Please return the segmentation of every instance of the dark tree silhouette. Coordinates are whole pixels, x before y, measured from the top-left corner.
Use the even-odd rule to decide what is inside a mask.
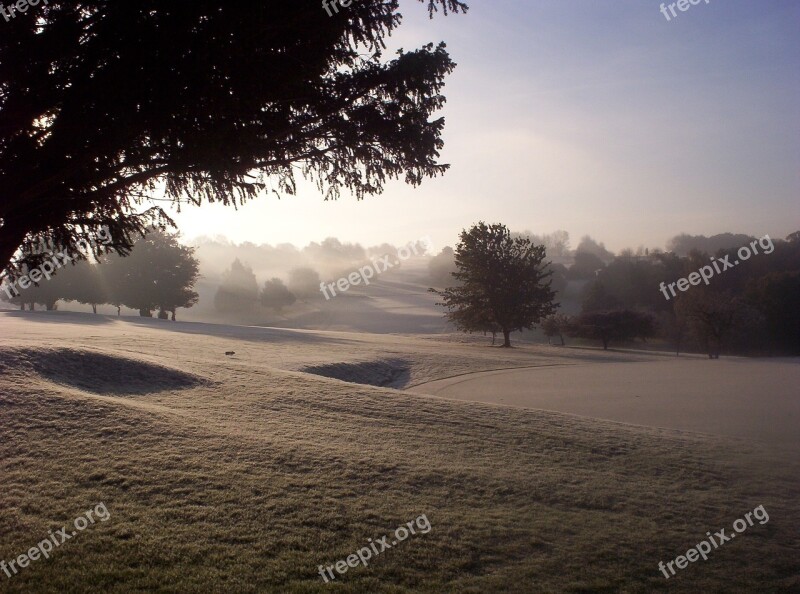
[[[582,303],[582,312],[606,311],[617,308],[621,305],[616,298],[608,293],[603,282],[599,280],[595,280],[586,286],[584,290],[584,297]]]
[[[481,332],[485,335],[490,332],[492,336],[492,345],[495,344],[497,333],[502,332],[502,328],[496,323],[489,307],[484,303],[476,302],[465,305],[448,313],[448,319],[458,328],[468,332]]]
[[[630,310],[614,310],[610,311],[593,311],[585,312],[576,317],[571,325],[569,334],[576,337],[601,340],[605,351],[612,341],[626,341],[636,338],[645,339],[654,335],[656,331],[655,323],[651,315]]]
[[[151,317],[155,309],[174,312],[176,307],[191,307],[196,301],[197,297],[192,288],[198,277],[198,264],[192,254],[194,249],[179,245],[176,235],[152,229],[147,235],[139,239],[134,245],[130,255],[111,266],[121,266],[123,270],[113,271],[111,275],[118,284],[119,301],[127,307],[138,310],[142,317]]]
[[[200,296],[192,289],[200,277],[199,270],[199,262],[194,256],[195,249],[179,244],[175,236],[166,236],[166,246],[158,256],[159,267],[154,274],[157,292],[157,307],[162,312],[170,312],[172,321],[176,320],[176,308],[190,308],[196,304]]]
[[[125,258],[115,255],[111,255],[103,258],[102,263],[101,275],[105,286],[107,302],[117,308],[117,315],[121,316],[121,308],[126,301],[125,297],[128,284],[128,272],[129,266]]]
[[[491,331],[493,327],[500,328],[504,337],[504,347],[510,347],[510,332],[531,328],[555,309],[554,296],[548,278],[552,273],[545,259],[545,246],[532,244],[528,238],[513,238],[505,225],[480,222],[468,231],[462,231],[455,253],[457,272],[452,276],[462,285],[440,291],[430,289],[442,297],[442,304],[448,309],[447,318],[463,331]]]
[[[699,287],[694,290],[679,295],[675,303],[675,309],[676,315],[686,320],[690,330],[705,349],[710,359],[718,359],[727,342],[738,327],[745,326],[750,320],[752,312],[743,300],[730,294],[701,289]]]
[[[775,349],[796,355],[800,355],[800,271],[772,273],[758,279],[753,280],[748,287],[747,298],[764,316],[767,330],[771,338],[770,351]]]
[[[62,247],[92,236],[102,224],[109,228],[117,251],[124,254],[149,224],[172,224],[161,208],[140,209],[162,182],[168,199],[238,205],[264,191],[295,192],[296,172],[315,181],[328,198],[335,198],[344,187],[360,198],[381,192],[387,179],[402,177],[413,186],[448,169],[437,161],[442,147],[443,118],[430,119],[446,100],[441,93],[445,78],[455,68],[443,43],[400,52],[390,61],[384,55],[384,39],[400,25],[399,0],[360,0],[330,18],[315,0],[243,0],[235,2],[196,0],[189,2],[87,0],[83,2],[50,1],[29,14],[4,24],[0,42],[0,246],[0,269],[6,269],[18,249],[46,235]],[[457,0],[424,0],[430,12],[464,12],[468,7]]]
[[[605,248],[604,243],[598,242],[587,235],[583,237],[576,249],[576,255],[582,253],[589,253],[598,256],[603,263],[608,263],[614,259],[614,254]]]
[[[580,251],[575,254],[573,265],[569,269],[567,275],[569,279],[594,279],[599,271],[603,269],[605,264],[601,258],[593,253]]]

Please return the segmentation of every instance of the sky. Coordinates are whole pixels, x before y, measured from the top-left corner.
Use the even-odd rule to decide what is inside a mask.
[[[346,192],[336,202],[326,202],[313,184],[301,184],[298,196],[264,196],[237,210],[215,204],[184,208],[175,217],[185,240],[222,234],[235,242],[307,244],[331,236],[365,245],[396,244],[430,236],[435,246],[455,245],[459,232],[480,220],[504,223],[515,231],[547,232],[568,230],[574,248],[587,233],[614,251],[627,247],[663,247],[669,238],[681,232],[708,235],[728,231],[783,238],[800,227],[800,1],[784,0],[703,0],[667,20],[657,1],[640,0],[472,0],[469,13],[429,19],[424,5],[413,0],[400,0],[404,23],[391,39],[391,47],[416,48],[428,42],[445,41],[457,67],[443,92],[449,101],[441,113],[446,119],[442,162],[452,165],[445,175],[413,188],[400,181],[388,183],[385,193],[358,201]]]

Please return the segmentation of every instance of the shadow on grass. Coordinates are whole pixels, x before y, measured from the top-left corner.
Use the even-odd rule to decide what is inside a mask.
[[[271,327],[251,326],[235,326],[202,322],[175,322],[151,318],[129,317],[121,319],[126,322],[138,326],[149,327],[179,333],[227,338],[256,343],[278,343],[282,342],[295,343],[343,345],[352,341],[323,336],[315,331],[290,330]]]
[[[44,311],[24,311],[0,311],[3,316],[23,319],[26,321],[51,324],[56,323],[68,324],[101,325],[110,324],[113,320],[107,316],[74,312]]]
[[[403,359],[387,359],[367,362],[351,363],[337,363],[305,367],[300,371],[326,377],[354,383],[380,387],[403,388],[410,380],[410,372],[411,362]]]
[[[36,375],[49,381],[95,394],[114,395],[142,395],[172,390],[178,390],[211,385],[208,380],[173,369],[141,361],[106,355],[90,351],[61,348],[57,349],[25,349],[0,349],[0,374]]]

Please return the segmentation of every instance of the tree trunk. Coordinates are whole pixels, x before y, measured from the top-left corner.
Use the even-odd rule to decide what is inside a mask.
[[[609,341],[606,337],[602,338],[603,346],[604,350],[608,350],[608,347]]]
[[[173,309],[171,311],[171,321],[176,321],[176,311],[177,310]]]
[[[509,348],[511,347],[510,338],[510,331],[504,329],[503,332],[504,341],[503,348]]]
[[[565,342],[562,334],[560,333],[559,332],[559,337],[561,342],[561,346],[564,346],[565,344]]]
[[[92,304],[93,313],[96,314],[97,314],[97,304]]]
[[[121,306],[117,306],[118,316],[119,318],[121,315]]]

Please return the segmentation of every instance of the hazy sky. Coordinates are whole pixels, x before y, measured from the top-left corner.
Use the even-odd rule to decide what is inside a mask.
[[[235,241],[276,244],[286,242],[302,245],[329,236],[365,244],[396,243],[430,235],[437,247],[456,242],[458,231],[481,219],[539,233],[569,230],[574,248],[583,234],[590,234],[612,248],[662,245],[676,233],[709,234],[727,231],[782,237],[800,227],[800,1],[784,0],[703,0],[668,22],[659,10],[660,2],[649,0],[472,0],[468,15],[438,16],[431,22],[422,3],[402,1],[405,21],[392,43],[410,50],[430,41],[444,40],[458,67],[445,88],[447,98],[444,161],[453,165],[445,176],[425,182],[417,190],[395,181],[383,194],[359,202],[345,193],[338,202],[324,202],[315,187],[304,184],[296,197],[265,196],[237,211],[215,205],[185,210],[176,218],[185,237],[223,234]]]

